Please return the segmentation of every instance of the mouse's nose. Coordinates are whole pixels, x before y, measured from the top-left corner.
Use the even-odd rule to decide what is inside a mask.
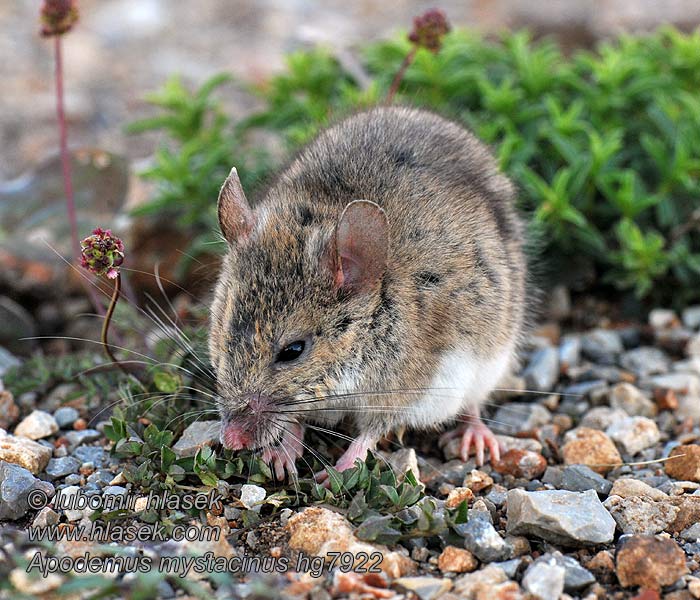
[[[222,426],[220,436],[221,441],[224,447],[234,450],[238,450],[251,447],[252,441],[252,436],[249,431],[245,431],[241,425],[237,423],[228,421],[223,423]]]

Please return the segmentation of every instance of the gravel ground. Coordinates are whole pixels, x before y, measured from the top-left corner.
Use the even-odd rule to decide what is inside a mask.
[[[441,513],[467,500],[469,521],[455,526],[454,534],[412,539],[388,546],[362,540],[343,513],[325,505],[275,512],[273,517],[249,522],[246,512],[269,514],[272,489],[254,484],[224,486],[222,503],[208,513],[207,523],[192,521],[192,527],[212,526],[223,533],[219,541],[119,544],[120,555],[148,557],[179,556],[193,550],[225,560],[251,558],[273,562],[248,565],[250,572],[219,588],[218,597],[257,598],[264,587],[291,598],[405,598],[409,599],[568,598],[700,599],[700,306],[677,315],[669,310],[653,310],[647,323],[616,325],[562,334],[555,323],[545,324],[532,336],[522,372],[504,384],[488,414],[488,423],[499,434],[504,453],[500,463],[480,467],[456,458],[458,448],[452,443],[440,451],[429,436],[410,435],[404,448],[388,456],[397,472],[413,469]],[[36,555],[38,546],[27,539],[28,528],[92,528],[92,508],[58,508],[55,494],[134,498],[139,513],[149,501],[142,490],[127,483],[122,474],[125,465],[110,455],[102,421],[91,429],[88,412],[77,400],[59,408],[60,389],[45,396],[16,402],[7,390],[0,396],[0,453],[0,513],[2,546],[8,554]],[[381,554],[379,573],[362,573],[312,562],[315,556],[333,557],[327,553]],[[34,581],[18,566],[7,573],[13,587],[26,594],[57,589],[65,578],[59,572]],[[216,439],[216,426],[198,424],[186,431],[173,449],[185,456]],[[110,544],[62,541],[59,551],[70,556],[109,552]],[[192,571],[186,576],[212,594],[219,584]],[[157,583],[160,598],[185,594],[167,581]],[[53,503],[38,511],[28,506],[44,493]],[[0,360],[0,373],[11,360],[9,353]],[[283,573],[273,572],[278,564],[288,564]]]

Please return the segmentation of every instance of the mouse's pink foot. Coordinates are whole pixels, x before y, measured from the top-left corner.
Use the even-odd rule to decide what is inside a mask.
[[[334,468],[337,471],[341,472],[353,467],[357,459],[365,460],[368,451],[374,449],[377,439],[361,436],[352,441],[348,448],[338,460]],[[329,483],[329,475],[327,469],[315,474],[316,481],[328,487]]]
[[[280,481],[284,480],[286,473],[291,479],[297,476],[296,460],[302,456],[303,452],[303,437],[304,431],[302,426],[298,424],[294,424],[285,432],[279,445],[264,449],[261,455],[263,461],[270,465],[273,475]]]
[[[467,461],[471,450],[473,446],[476,457],[476,464],[481,467],[484,463],[484,450],[488,449],[492,463],[500,461],[500,450],[498,440],[491,430],[483,423],[479,417],[474,416],[465,418],[463,423],[458,426],[455,430],[448,432],[442,435],[439,442],[442,445],[457,437],[461,437],[460,450],[460,458],[465,462]]]

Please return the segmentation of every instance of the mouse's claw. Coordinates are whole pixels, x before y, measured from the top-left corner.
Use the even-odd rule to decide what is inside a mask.
[[[268,464],[273,472],[273,476],[279,481],[283,481],[288,474],[291,479],[297,476],[297,470],[294,457],[282,447],[272,447],[264,450],[261,456],[262,460]]]
[[[477,466],[483,466],[485,459],[485,450],[489,450],[491,464],[500,461],[500,449],[498,441],[494,433],[483,423],[479,417],[467,417],[461,425],[455,429],[442,435],[439,444],[443,445],[455,438],[461,436],[460,450],[459,453],[462,460],[466,463],[473,446]]]

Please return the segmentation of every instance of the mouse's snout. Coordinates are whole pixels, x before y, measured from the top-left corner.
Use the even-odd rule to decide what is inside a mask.
[[[222,422],[221,426],[220,439],[225,448],[234,450],[247,449],[254,449],[261,446],[267,437],[266,432],[269,427],[271,400],[268,396],[257,394],[247,394],[238,398],[232,403],[224,402],[221,412]]]

